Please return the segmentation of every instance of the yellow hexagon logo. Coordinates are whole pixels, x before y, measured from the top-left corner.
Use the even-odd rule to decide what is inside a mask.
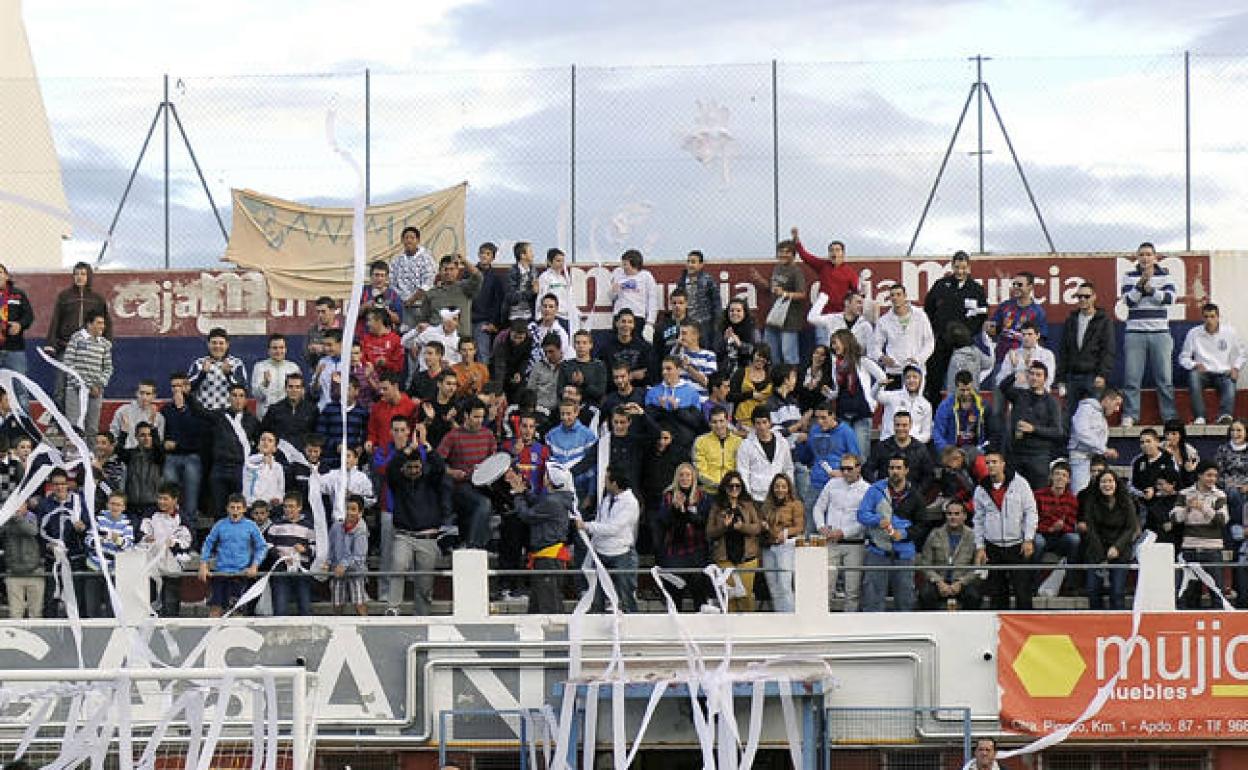
[[[1012,667],[1030,697],[1045,698],[1067,697],[1072,693],[1086,669],[1086,665],[1069,634],[1031,635],[1018,652]]]

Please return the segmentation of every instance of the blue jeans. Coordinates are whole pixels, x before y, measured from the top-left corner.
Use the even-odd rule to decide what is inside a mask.
[[[489,364],[490,362],[494,339],[497,333],[487,332],[482,328],[486,322],[473,322],[472,327],[472,334],[477,346],[477,358],[479,362]]]
[[[378,562],[381,566],[381,570],[389,570],[392,561],[394,534],[394,518],[392,512],[382,511],[378,515],[380,533],[379,560]],[[378,600],[384,603],[389,599],[390,581],[383,578],[377,580],[377,588]]]
[[[864,465],[869,457],[871,452],[871,441],[872,417],[864,417],[852,420],[840,419],[838,415],[841,422],[848,424],[855,434],[859,449],[859,457],[860,465]]]
[[[24,375],[28,374],[27,355],[23,349],[22,351],[0,351],[0,369],[9,369]],[[23,411],[29,412],[29,395],[26,389],[14,382],[14,390]]]
[[[862,581],[862,600],[861,611],[866,612],[881,612],[885,610],[885,601],[890,587],[893,593],[896,611],[912,611],[915,606],[914,575],[912,571],[898,570],[870,570],[874,566],[914,566],[914,559],[900,559],[883,556],[867,550],[864,557],[864,566],[868,568]]]
[[[1203,419],[1207,417],[1203,395],[1204,388],[1209,387],[1214,388],[1219,394],[1219,417],[1233,415],[1236,392],[1236,383],[1231,378],[1229,373],[1200,372],[1192,368],[1188,373],[1190,397],[1194,417]]]
[[[1105,598],[1106,582],[1108,582],[1109,600],[1109,610],[1120,610],[1125,609],[1125,589],[1128,571],[1124,569],[1110,569],[1106,570],[1088,569],[1086,573],[1086,589],[1089,602],[1089,610],[1105,610]]]
[[[799,333],[795,331],[785,331],[767,326],[764,336],[766,342],[771,349],[773,361],[796,365],[799,363]]]
[[[767,570],[781,570],[764,572],[766,582],[770,593],[774,612],[793,612],[795,607],[793,580],[793,574],[795,551],[793,546],[777,545],[761,549],[761,567]]]
[[[301,574],[284,573],[274,575],[270,583],[272,594],[273,612],[274,616],[289,615],[289,602],[292,597],[296,600],[297,610],[294,614],[301,616],[311,615],[311,579],[309,575]]]
[[[1140,413],[1140,391],[1147,363],[1152,375],[1158,394],[1162,420],[1176,419],[1177,415],[1172,378],[1172,362],[1173,340],[1168,332],[1126,332],[1124,341],[1125,361],[1125,376],[1123,416],[1138,420]]]
[[[626,553],[614,556],[598,555],[603,566],[610,574],[611,580],[617,594],[620,610],[623,612],[632,613],[637,611],[635,596],[637,580],[636,570],[638,566],[638,556],[635,549],[630,548]],[[602,612],[606,603],[604,594],[599,590],[594,599],[591,612]]]
[[[484,549],[489,545],[491,529],[490,525],[491,505],[489,498],[477,491],[469,482],[457,483],[452,493],[452,505],[457,517],[461,541],[467,548]]]
[[[198,511],[198,502],[202,478],[202,465],[200,457],[194,454],[170,455],[166,456],[162,480],[178,484],[181,490],[180,509],[183,523],[189,527],[194,528]]]
[[[1034,549],[1033,560],[1038,563],[1046,552],[1051,552],[1065,557],[1069,563],[1073,563],[1077,561],[1080,544],[1080,535],[1074,532],[1054,533],[1047,535],[1037,532],[1034,539]]]

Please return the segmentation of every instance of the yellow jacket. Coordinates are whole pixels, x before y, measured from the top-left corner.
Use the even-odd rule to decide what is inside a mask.
[[[743,440],[738,434],[730,430],[728,435],[722,442],[712,431],[702,435],[695,440],[693,451],[693,458],[695,467],[698,473],[700,485],[710,493],[716,493],[720,481],[727,472],[736,470],[738,450]]]

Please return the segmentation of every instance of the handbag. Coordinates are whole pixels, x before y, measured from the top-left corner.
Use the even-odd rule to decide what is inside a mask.
[[[784,326],[790,306],[791,300],[787,297],[775,299],[768,313],[765,323],[766,327],[780,328]]]

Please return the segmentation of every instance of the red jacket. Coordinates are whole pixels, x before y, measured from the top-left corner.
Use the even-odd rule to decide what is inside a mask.
[[[362,360],[367,363],[371,363],[379,375],[389,372],[401,374],[403,369],[405,355],[400,336],[392,331],[380,336],[374,335],[366,331],[360,338]]]
[[[393,405],[383,399],[379,399],[372,407],[368,422],[367,439],[374,447],[384,447],[389,445],[392,440],[391,429],[391,420],[396,415],[407,417],[411,420],[417,409],[417,403],[406,394],[401,394],[398,403]]]
[[[798,254],[802,261],[814,270],[820,285],[820,291],[828,296],[828,303],[824,312],[842,312],[844,308],[844,298],[850,289],[859,290],[859,272],[844,262],[839,267],[829,259],[819,257],[810,252],[798,241],[796,245]]]

